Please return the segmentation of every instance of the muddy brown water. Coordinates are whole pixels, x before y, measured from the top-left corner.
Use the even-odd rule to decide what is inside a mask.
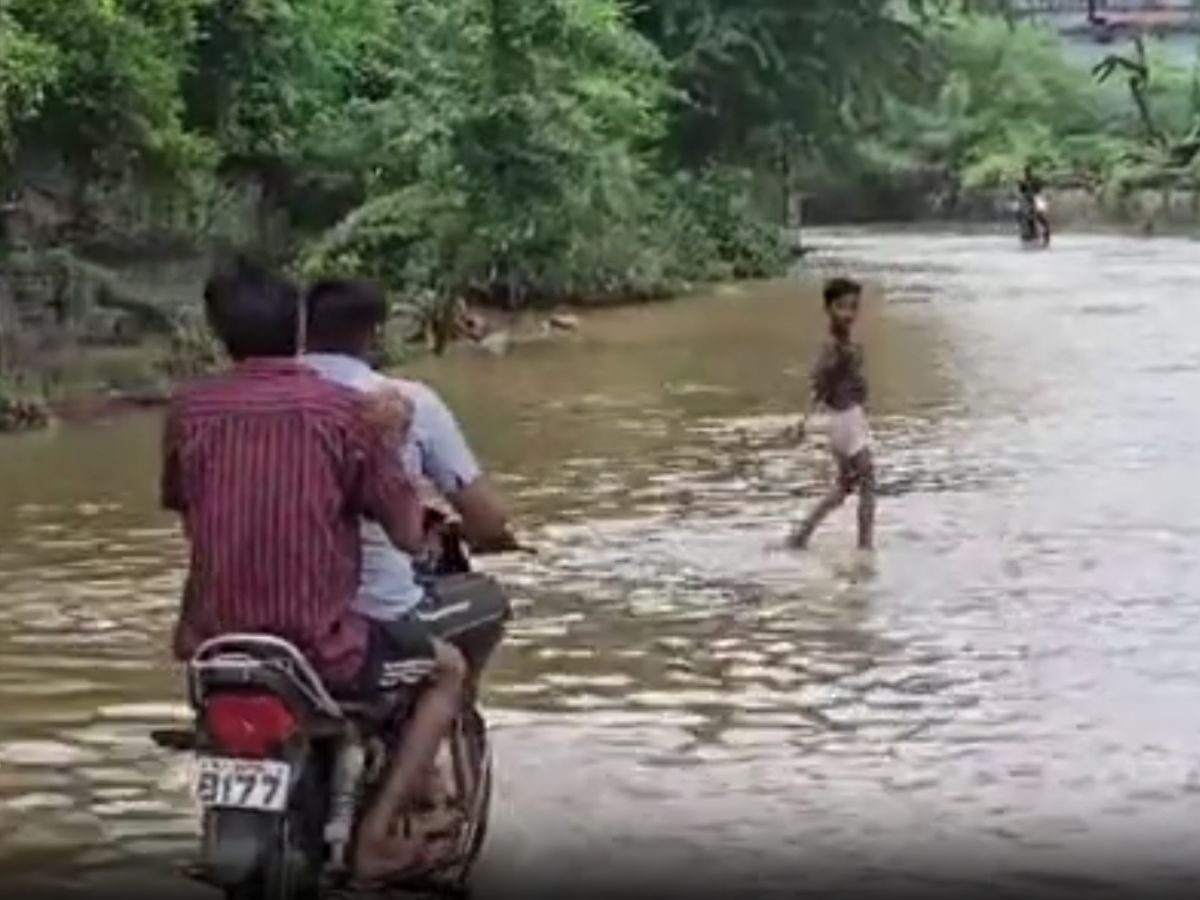
[[[852,515],[841,513],[804,557],[777,549],[781,536],[830,471],[818,441],[796,450],[773,440],[802,402],[804,364],[820,331],[819,302],[803,280],[722,290],[704,298],[593,315],[572,338],[520,346],[504,360],[463,353],[419,369],[453,404],[541,555],[489,564],[512,587],[520,612],[491,676],[487,704],[497,737],[499,782],[493,834],[479,879],[484,897],[536,875],[565,885],[684,879],[769,895],[830,882],[936,891],[988,886],[1031,893],[1118,892],[1132,884],[1190,885],[1200,865],[1200,601],[1197,389],[1200,385],[1200,313],[1192,308],[1200,246],[1188,241],[1064,235],[1050,252],[1022,252],[1008,236],[835,231],[813,235],[821,248],[808,269],[863,272],[873,283],[865,328],[882,485],[879,550],[873,575],[851,569]],[[185,765],[153,749],[146,732],[182,716],[180,679],[165,650],[181,584],[182,545],[172,520],[155,510],[157,419],[151,414],[0,441],[0,868],[40,883],[154,870],[165,881],[190,852],[194,820]]]

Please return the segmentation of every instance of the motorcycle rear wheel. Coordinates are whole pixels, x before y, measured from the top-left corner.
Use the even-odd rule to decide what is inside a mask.
[[[470,876],[486,842],[489,826],[493,787],[492,761],[485,722],[477,709],[469,707],[464,711],[461,725],[468,759],[459,761],[459,765],[472,769],[472,778],[476,783],[472,792],[472,808],[469,812],[471,832],[462,859],[447,876],[447,886],[456,894],[468,894]]]
[[[316,755],[310,755],[304,765],[300,784],[296,786],[287,815],[280,819],[269,850],[254,878],[247,883],[226,891],[226,900],[320,900],[324,846],[321,827],[327,814],[328,770],[324,760]]]
[[[490,819],[490,812],[492,800],[492,770],[490,757],[480,774],[479,814],[467,853],[464,865],[464,875],[469,876],[471,870],[481,854],[487,838]]]

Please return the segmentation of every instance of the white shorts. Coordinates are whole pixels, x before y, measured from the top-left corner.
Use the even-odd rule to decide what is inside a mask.
[[[871,438],[869,426],[864,409],[856,405],[845,410],[832,412],[828,420],[828,435],[831,449],[835,455],[845,459],[853,458],[870,446]]]

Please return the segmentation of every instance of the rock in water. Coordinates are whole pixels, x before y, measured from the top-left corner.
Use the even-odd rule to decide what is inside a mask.
[[[552,329],[563,331],[577,331],[581,323],[579,317],[569,314],[554,314],[549,318],[548,323]]]
[[[480,348],[496,356],[502,356],[507,353],[511,342],[511,337],[509,331],[495,331],[481,338],[477,343]]]

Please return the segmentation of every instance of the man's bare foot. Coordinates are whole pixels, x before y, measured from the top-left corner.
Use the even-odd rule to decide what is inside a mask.
[[[414,839],[421,841],[426,841],[446,835],[456,834],[464,824],[464,815],[457,809],[449,805],[415,813],[409,816],[410,831]]]
[[[369,818],[360,827],[355,853],[354,876],[358,881],[366,883],[399,878],[424,866],[424,841],[422,837],[406,834],[407,829],[392,829],[391,823]]]
[[[406,816],[403,828],[379,830],[377,823],[364,822],[357,845],[354,872],[356,880],[364,884],[399,880],[423,874],[429,870],[450,862],[458,848],[464,816],[454,808],[443,808]]]
[[[443,836],[432,840],[426,845],[426,865],[430,868],[437,868],[451,864],[459,852],[460,844],[460,836],[456,834]]]
[[[418,808],[429,809],[436,809],[449,804],[449,793],[439,763],[435,761],[427,770],[423,780],[414,806]]]

